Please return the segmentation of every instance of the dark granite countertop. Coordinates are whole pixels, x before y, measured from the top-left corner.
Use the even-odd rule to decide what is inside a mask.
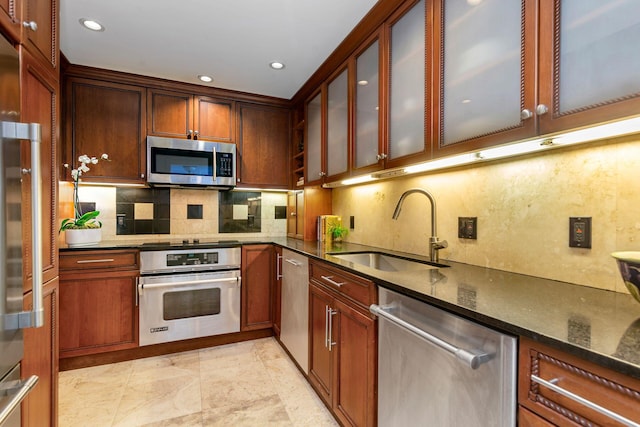
[[[264,237],[266,238],[238,239],[224,245],[238,245],[256,243],[273,243],[316,259],[327,261],[340,268],[356,273],[380,285],[505,332],[528,337],[633,377],[640,379],[640,304],[629,295],[572,284],[448,261],[441,261],[450,267],[430,270],[418,270],[398,272],[386,272],[342,260],[327,254],[332,252],[377,251],[426,260],[427,258],[361,245],[348,243],[332,246],[282,237]],[[96,249],[151,248],[155,246],[142,242],[105,241],[95,246],[74,249],[61,247],[60,251]]]

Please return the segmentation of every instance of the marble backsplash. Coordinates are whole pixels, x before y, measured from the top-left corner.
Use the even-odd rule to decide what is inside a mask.
[[[431,234],[430,206],[427,198],[419,194],[411,194],[405,201],[399,218],[396,222],[391,218],[397,201],[405,190],[416,187],[428,189],[437,200],[438,237],[448,240],[449,247],[440,251],[440,257],[464,263],[622,292],[627,292],[617,270],[616,264],[610,253],[619,250],[640,250],[640,143],[637,136],[552,151],[546,153],[443,171],[333,190],[333,213],[344,218],[355,217],[355,227],[347,237],[347,241],[428,256],[428,240]],[[593,236],[591,249],[569,247],[569,217],[592,217]],[[458,239],[458,217],[478,217],[477,240]]]

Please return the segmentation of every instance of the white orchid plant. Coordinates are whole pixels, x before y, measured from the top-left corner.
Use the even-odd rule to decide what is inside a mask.
[[[87,173],[90,169],[87,165],[92,165],[97,164],[100,160],[111,161],[106,153],[99,158],[82,155],[78,157],[79,166],[71,171],[71,176],[73,180],[74,188],[74,218],[68,218],[63,220],[59,231],[75,229],[102,228],[102,223],[97,218],[100,213],[99,211],[90,211],[83,214],[80,211],[78,191],[78,187],[82,175]],[[69,164],[64,164],[64,168],[70,168]]]

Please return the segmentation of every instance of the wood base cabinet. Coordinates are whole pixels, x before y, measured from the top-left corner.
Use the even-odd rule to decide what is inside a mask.
[[[44,315],[44,326],[39,328],[29,328],[24,330],[24,339],[25,351],[21,366],[21,375],[24,380],[32,375],[37,375],[39,379],[35,387],[28,395],[22,404],[22,426],[57,426],[58,356],[58,280],[54,279],[46,284],[43,289]],[[32,310],[32,295],[30,291],[24,298],[24,310]]]
[[[312,262],[311,266],[310,295],[310,355],[309,380],[320,396],[331,409],[342,425],[349,426],[376,426],[377,372],[377,323],[365,306],[365,301],[372,303],[376,300],[374,284],[351,275],[333,270],[327,275],[327,268]],[[349,295],[355,295],[348,291],[355,289],[365,297],[357,300],[351,299]],[[339,291],[341,287],[346,287],[346,293]]]
[[[241,320],[241,331],[272,328],[273,322],[274,270],[274,253],[273,246],[268,244],[246,245],[242,247],[242,273]]]
[[[529,426],[538,426],[557,425],[561,426],[592,425],[620,426],[625,425],[637,425],[640,421],[640,380],[629,377],[526,338],[520,338],[518,391],[520,408],[520,425]],[[609,411],[608,416],[594,408],[599,407]]]
[[[137,280],[139,273],[136,251],[84,251],[78,254],[68,253],[61,254],[60,289],[60,358],[71,357],[134,348],[138,346],[138,329]]]

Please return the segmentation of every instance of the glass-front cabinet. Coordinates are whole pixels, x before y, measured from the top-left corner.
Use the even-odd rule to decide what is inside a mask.
[[[547,0],[540,3],[540,23],[541,57],[548,60],[540,62],[540,102],[548,109],[548,113],[540,117],[540,133],[548,133],[628,116],[640,113],[640,55],[638,49],[640,45],[640,2],[636,0],[603,1],[597,0]]]
[[[327,123],[326,154],[327,164],[326,168],[327,178],[329,182],[342,178],[348,174],[349,160],[349,107],[348,84],[348,66],[341,71],[327,84]]]
[[[321,183],[325,175],[322,143],[323,138],[322,113],[322,98],[323,92],[320,90],[307,102],[305,111],[306,119],[305,121],[306,125],[305,172],[306,174],[305,185],[309,185]]]
[[[402,9],[395,13],[388,22],[389,28],[389,100],[388,127],[388,150],[386,162],[386,167],[395,167],[418,160],[428,158],[430,154],[430,142],[426,137],[425,130],[426,104],[425,100],[426,90],[426,17],[425,0],[420,0],[408,9]]]
[[[535,1],[515,1],[489,0],[479,1],[457,0],[441,0],[434,3],[434,21],[439,31],[434,31],[434,45],[438,54],[434,55],[434,80],[432,90],[434,94],[434,119],[432,129],[434,153],[436,157],[516,140],[535,135],[536,130],[535,101]]]
[[[380,127],[383,105],[380,96],[380,52],[381,46],[378,33],[363,50],[355,55],[355,107],[353,153],[352,172],[354,175],[382,169],[386,156],[380,135]]]

